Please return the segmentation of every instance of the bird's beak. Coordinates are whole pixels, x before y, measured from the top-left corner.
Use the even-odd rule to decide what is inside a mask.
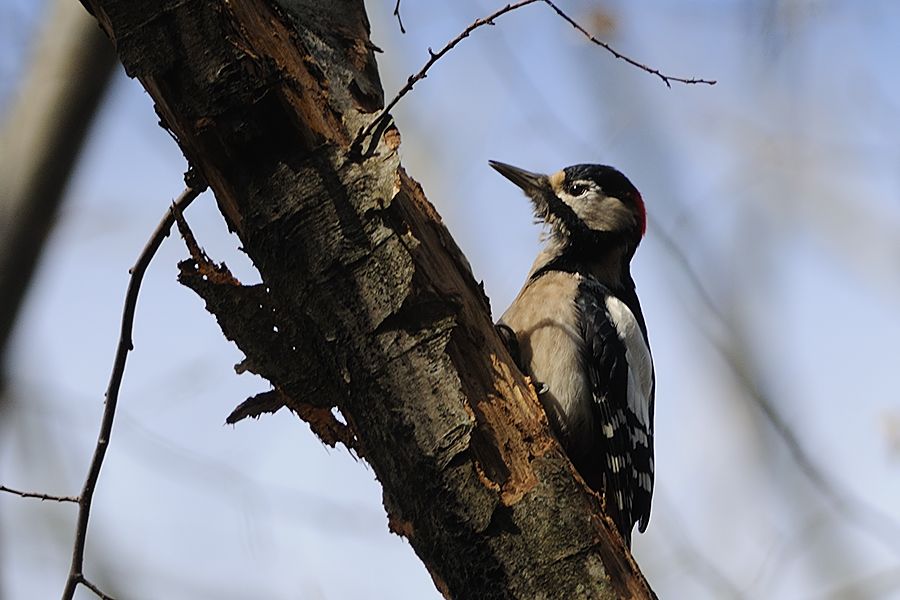
[[[530,172],[508,164],[496,161],[490,160],[489,165],[520,188],[530,197],[535,197],[543,193],[548,187],[548,177],[543,174]]]

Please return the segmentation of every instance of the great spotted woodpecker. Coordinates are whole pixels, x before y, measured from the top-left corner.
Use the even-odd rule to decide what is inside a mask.
[[[638,191],[622,173],[609,166],[586,164],[571,166],[551,175],[534,173],[492,160],[489,165],[523,190],[532,202],[536,219],[548,226],[544,244],[521,291],[497,324],[521,369],[532,377],[553,429],[585,482],[603,495],[605,508],[628,545],[635,522],[642,533],[648,525],[654,480],[653,435],[655,376],[645,323],[630,270],[630,262],[646,230],[645,206]]]

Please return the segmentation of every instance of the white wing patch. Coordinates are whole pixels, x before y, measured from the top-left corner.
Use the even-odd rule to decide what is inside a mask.
[[[612,295],[608,295],[605,300],[606,308],[619,336],[626,348],[626,358],[628,366],[628,379],[627,396],[628,406],[640,423],[652,434],[653,428],[650,412],[650,400],[653,383],[653,367],[651,355],[635,316],[625,303]]]

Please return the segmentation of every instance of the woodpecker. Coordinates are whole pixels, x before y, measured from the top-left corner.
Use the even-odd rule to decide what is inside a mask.
[[[523,190],[532,203],[536,220],[546,225],[544,244],[520,292],[496,325],[522,370],[532,378],[553,429],[577,470],[589,486],[602,494],[606,511],[629,546],[635,522],[642,533],[648,525],[654,480],[653,427],[655,376],[645,323],[630,270],[630,262],[646,230],[646,211],[639,191],[620,171],[606,165],[578,164],[549,175],[534,173],[492,160],[488,164]]]

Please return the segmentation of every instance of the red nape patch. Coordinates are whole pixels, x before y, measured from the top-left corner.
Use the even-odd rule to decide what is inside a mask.
[[[636,189],[634,192],[634,200],[638,209],[640,229],[641,231],[641,236],[644,237],[647,229],[647,217],[645,205],[641,195]]]

